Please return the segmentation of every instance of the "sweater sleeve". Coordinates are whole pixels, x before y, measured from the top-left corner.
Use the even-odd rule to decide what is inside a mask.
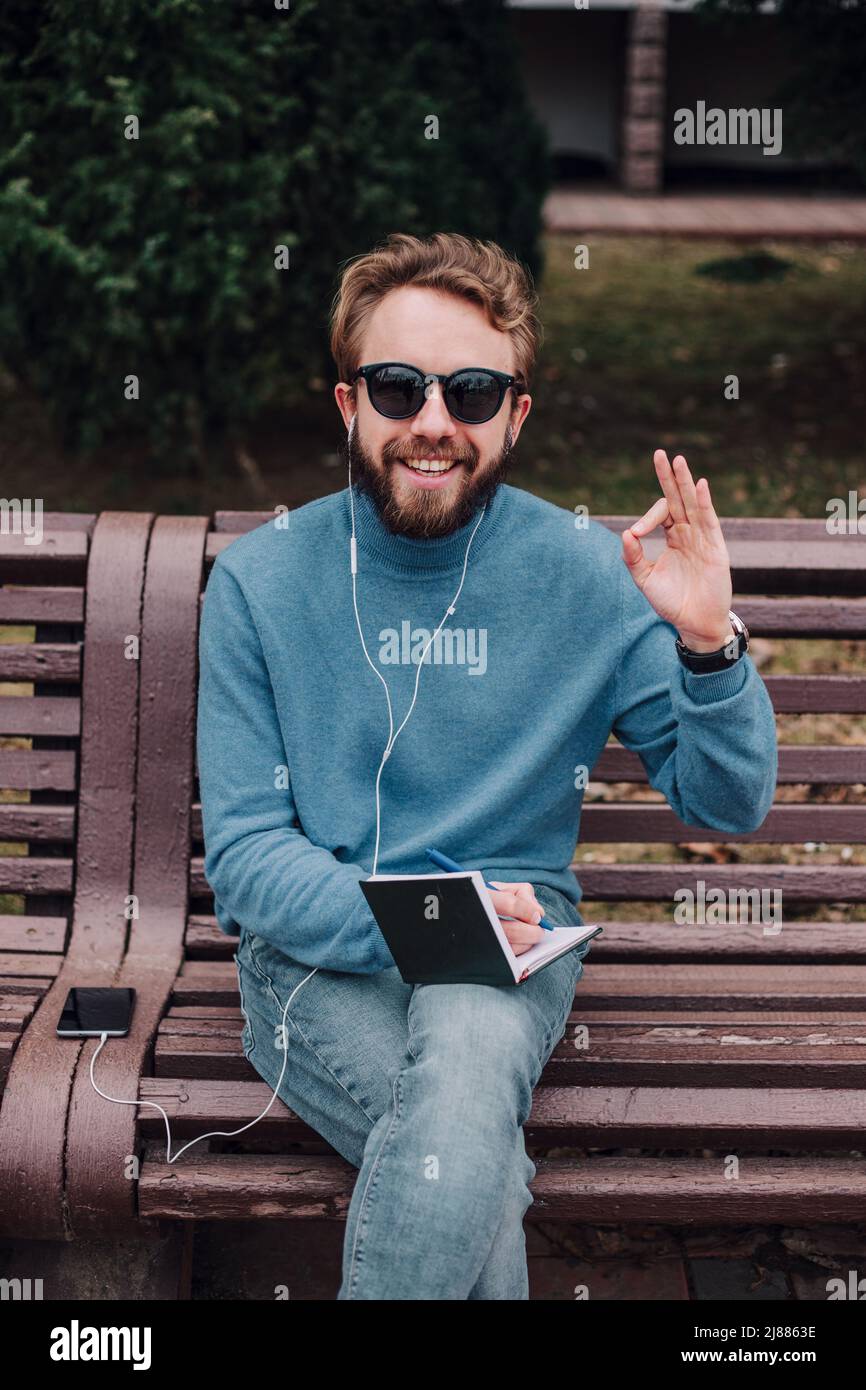
[[[688,825],[745,834],[761,826],[774,800],[778,760],[775,718],[769,693],[747,652],[729,670],[700,675],[687,671],[675,650],[676,629],[657,614],[621,562],[620,589],[620,656],[615,683],[613,733],[625,747],[638,753],[653,787],[663,793],[674,812]]]
[[[291,790],[291,776],[266,661],[255,622],[241,587],[231,570],[218,558],[212,569],[204,599],[199,638],[199,688],[197,714],[197,757],[205,846],[205,874],[214,892],[217,918],[224,931],[247,927],[302,964],[369,975],[394,965],[393,958],[360,889],[359,882],[370,875],[360,866],[338,861],[331,852],[312,843],[302,832]]]

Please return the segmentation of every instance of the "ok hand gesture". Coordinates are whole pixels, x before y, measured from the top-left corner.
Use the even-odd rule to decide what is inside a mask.
[[[732,583],[729,557],[718,518],[714,509],[707,480],[701,477],[696,486],[683,455],[674,456],[672,469],[664,450],[658,448],[652,456],[663,494],[636,523],[622,532],[623,559],[634,581],[660,616],[676,627],[683,642],[693,651],[714,651],[735,636],[728,617],[732,599]],[[638,538],[653,531],[660,523],[665,529],[666,548],[654,563],[650,563]]]

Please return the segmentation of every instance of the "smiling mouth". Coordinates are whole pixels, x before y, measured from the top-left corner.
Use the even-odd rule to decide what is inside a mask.
[[[429,476],[436,476],[446,473],[458,464],[461,460],[413,459],[402,458],[397,460],[413,471]]]

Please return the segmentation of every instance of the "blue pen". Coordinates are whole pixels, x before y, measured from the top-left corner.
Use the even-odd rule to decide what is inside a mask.
[[[447,872],[467,872],[459,864],[434,849],[428,848],[425,853],[435,864]],[[547,930],[554,930],[553,926],[542,916],[538,925]],[[488,881],[484,880],[486,886],[494,891],[501,891]]]

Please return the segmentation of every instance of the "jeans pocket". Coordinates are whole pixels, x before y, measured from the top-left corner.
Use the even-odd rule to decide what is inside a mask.
[[[246,955],[243,962],[247,969],[250,995],[259,997],[260,1012],[265,1013],[272,1009],[282,1012],[281,994],[285,980],[294,963],[265,939],[248,931],[245,935]]]
[[[244,985],[244,967],[239,957],[241,953],[239,945],[238,951],[233,957],[238,978],[239,1000],[240,1009],[244,1020],[242,1029],[241,1038],[242,1047],[245,1057],[249,1058],[254,1048],[254,1041],[250,1017],[246,1007]]]

